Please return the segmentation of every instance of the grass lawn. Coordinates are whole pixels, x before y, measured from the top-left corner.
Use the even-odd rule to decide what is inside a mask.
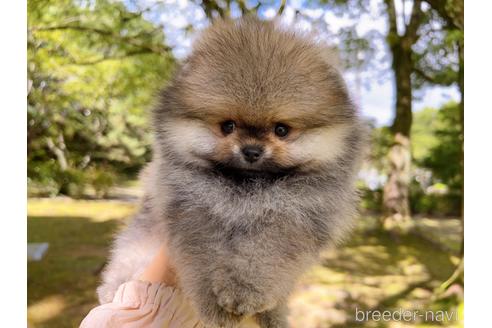
[[[336,250],[327,251],[323,255],[323,262],[307,273],[290,299],[291,314],[290,318],[291,326],[298,328],[345,327],[462,327],[463,303],[458,304],[453,298],[435,303],[429,302],[432,289],[449,276],[453,270],[457,259],[452,253],[459,238],[449,238],[450,234],[458,235],[456,221],[422,220],[419,232],[425,234],[427,230],[431,239],[450,244],[442,248],[436,247],[436,243],[415,235],[395,237],[378,229],[370,217],[362,217],[360,226],[347,242]],[[131,203],[112,201],[78,201],[61,199],[47,200],[30,199],[28,203],[28,242],[49,242],[50,246],[45,256],[40,262],[28,262],[28,320],[31,327],[76,327],[91,308],[97,304],[95,289],[98,284],[100,271],[108,254],[108,246],[119,225],[134,212],[136,206]],[[439,311],[458,311],[459,321],[423,323],[420,317],[416,322],[355,322],[355,310],[400,310],[418,310],[421,314],[428,310]],[[442,234],[447,238],[439,238],[440,225],[447,227]]]
[[[99,277],[99,272],[108,254],[108,249],[112,236],[122,221],[134,212],[135,206],[129,203],[96,201],[56,200],[28,200],[28,242],[49,242],[50,246],[44,258],[38,262],[28,262],[28,321],[31,327],[77,327],[84,316],[97,302],[95,292]]]

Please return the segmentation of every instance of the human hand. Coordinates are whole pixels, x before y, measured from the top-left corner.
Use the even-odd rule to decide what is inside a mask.
[[[139,280],[146,281],[153,283],[155,282],[162,283],[169,286],[174,286],[176,282],[176,277],[174,269],[171,265],[171,262],[168,255],[167,250],[165,245],[162,245],[153,259],[145,269],[143,273],[139,276]]]

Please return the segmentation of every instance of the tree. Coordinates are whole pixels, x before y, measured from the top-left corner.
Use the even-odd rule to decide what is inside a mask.
[[[435,10],[444,21],[443,28],[446,32],[446,42],[447,48],[453,47],[457,54],[453,68],[450,75],[448,70],[439,69],[426,72],[421,69],[416,70],[418,74],[425,82],[444,85],[448,85],[451,83],[458,83],[461,96],[459,104],[459,115],[456,115],[457,109],[449,108],[447,112],[448,116],[448,120],[454,120],[454,127],[459,127],[458,130],[452,127],[446,130],[441,131],[441,136],[448,139],[451,137],[453,144],[459,146],[458,150],[451,145],[434,148],[436,153],[449,158],[449,163],[457,163],[458,165],[452,164],[443,171],[446,176],[442,178],[450,178],[460,187],[461,205],[461,219],[462,233],[464,233],[464,124],[464,0],[426,0],[429,5]],[[464,268],[464,236],[463,234],[460,253],[462,259],[457,266],[455,272],[440,286],[436,290],[435,295],[439,297],[453,283],[462,277]],[[431,167],[444,169],[436,159],[440,157],[435,155],[434,159],[431,158],[425,163]],[[442,172],[437,174],[442,176]]]
[[[453,60],[457,53],[456,49],[450,45],[447,40],[451,37],[451,32],[445,27],[444,20],[439,14],[443,10],[441,1],[411,0],[383,0],[383,6],[378,7],[380,17],[386,17],[388,29],[386,33],[375,30],[371,30],[363,35],[357,35],[357,20],[370,10],[372,2],[361,0],[326,0],[327,6],[336,12],[346,13],[356,22],[351,26],[346,27],[342,36],[341,45],[349,44],[351,40],[368,39],[367,43],[351,42],[356,47],[347,47],[348,53],[344,53],[344,57],[357,55],[360,51],[370,54],[372,48],[376,48],[376,41],[383,39],[391,58],[391,65],[390,69],[393,74],[395,97],[394,118],[391,125],[392,143],[387,155],[388,173],[388,179],[384,188],[383,207],[385,211],[385,222],[390,225],[409,222],[410,217],[409,202],[409,186],[411,179],[411,169],[412,157],[411,144],[412,104],[416,96],[415,91],[429,85],[435,85],[430,79],[430,75],[438,77],[449,85],[457,81],[458,73],[457,65]],[[373,56],[362,56],[367,61],[373,61]]]
[[[404,23],[404,31],[398,31],[397,22],[397,14],[394,0],[385,0],[389,25],[387,40],[392,57],[392,67],[394,74],[396,103],[395,108],[395,116],[391,129],[394,139],[388,155],[390,168],[388,180],[384,188],[383,202],[386,213],[386,220],[405,221],[410,218],[409,199],[408,195],[410,179],[411,153],[410,134],[412,122],[412,83],[411,78],[413,67],[412,47],[418,40],[418,30],[423,21],[423,14],[420,0],[414,0],[411,13],[408,23]]]
[[[385,37],[391,56],[391,68],[394,74],[395,96],[395,112],[391,130],[393,137],[393,141],[388,153],[388,179],[384,188],[383,205],[385,212],[385,223],[389,225],[404,224],[410,220],[409,199],[409,184],[411,180],[411,165],[412,161],[411,140],[412,112],[412,103],[415,97],[414,90],[424,86],[423,79],[431,83],[428,78],[427,73],[429,69],[445,83],[439,83],[449,85],[457,81],[458,69],[452,59],[458,53],[447,41],[452,34],[444,26],[437,29],[433,26],[442,26],[443,18],[439,16],[438,3],[432,4],[418,0],[410,1],[399,1],[402,10],[396,11],[396,0],[385,0],[384,14],[387,19],[389,28]],[[405,13],[405,4],[411,4],[410,14]],[[351,7],[355,7],[353,1],[345,1],[345,5],[352,3]],[[362,2],[363,6],[369,4]]]
[[[154,92],[165,84],[175,61],[166,45],[162,27],[143,18],[144,11],[130,12],[122,3],[104,0],[93,2],[59,0],[48,2],[32,1],[28,3],[28,176],[31,185],[48,186],[51,194],[61,193],[78,194],[86,181],[92,184],[110,184],[113,175],[137,169],[149,158],[150,142],[145,116]]]
[[[453,136],[456,138],[453,143],[459,142],[460,150],[454,160],[458,163],[461,171],[460,176],[463,181],[464,177],[464,0],[426,0],[429,5],[434,9],[443,20],[442,25],[445,32],[444,43],[444,47],[439,48],[435,47],[428,48],[428,52],[431,52],[435,58],[440,59],[441,57],[435,55],[440,51],[453,51],[455,55],[454,61],[450,65],[437,60],[437,64],[433,66],[419,67],[414,68],[417,75],[424,83],[443,85],[450,85],[454,83],[458,84],[461,97],[459,103],[459,120],[455,123],[459,128],[459,132]],[[462,207],[461,217],[464,218],[463,209]],[[461,197],[465,194],[462,188]],[[461,202],[463,207],[464,202],[462,197]],[[461,189],[463,186],[463,182],[461,182]]]
[[[232,6],[238,6],[241,15],[245,15],[252,14],[257,15],[260,7],[265,4],[260,1],[257,1],[256,5],[252,6],[247,5],[246,1],[242,0],[235,0],[237,1],[230,0],[220,1],[204,0],[198,2],[203,9],[208,19],[212,21],[217,18],[232,18]],[[286,4],[286,0],[281,0],[279,7],[278,6],[277,16],[282,14]]]

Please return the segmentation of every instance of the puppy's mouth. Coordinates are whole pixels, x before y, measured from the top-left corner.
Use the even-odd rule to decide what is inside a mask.
[[[257,169],[250,169],[240,168],[233,166],[225,165],[220,163],[216,163],[213,168],[213,172],[222,176],[237,183],[256,182],[261,181],[272,182],[291,176],[295,174],[296,168],[279,168]]]

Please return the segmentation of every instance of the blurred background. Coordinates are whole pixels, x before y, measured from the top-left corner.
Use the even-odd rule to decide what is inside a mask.
[[[165,85],[179,61],[185,57],[197,32],[219,17],[239,17],[248,13],[264,19],[278,18],[284,24],[315,32],[319,40],[336,48],[340,54],[349,88],[363,116],[372,125],[372,146],[358,183],[363,196],[359,224],[350,238],[336,249],[323,252],[322,262],[303,277],[289,301],[291,326],[304,328],[335,327],[463,327],[463,59],[464,39],[463,0],[274,0],[270,1],[196,0],[28,0],[28,103],[27,107],[28,213],[28,319],[30,327],[76,327],[91,308],[97,304],[95,292],[113,234],[134,213],[141,192],[137,178],[139,170],[151,158],[148,116],[156,92]],[[415,320],[371,321],[357,319],[356,312],[368,310],[420,311]]]

